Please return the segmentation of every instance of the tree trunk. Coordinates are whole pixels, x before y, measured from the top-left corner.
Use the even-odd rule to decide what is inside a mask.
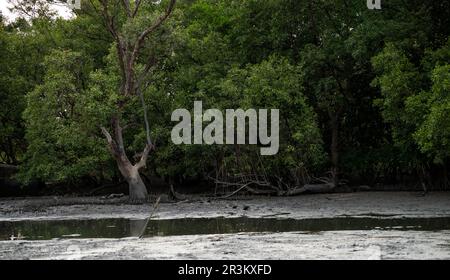
[[[117,119],[114,119],[113,122],[115,139],[113,139],[110,133],[103,127],[101,129],[106,138],[107,138],[109,149],[115,159],[120,172],[129,185],[129,193],[130,201],[134,203],[145,202],[149,196],[145,185],[139,173],[140,169],[146,166],[147,157],[151,149],[151,145],[147,144],[142,154],[141,159],[137,163],[133,165],[128,158],[125,152],[123,144],[122,130]]]
[[[131,170],[131,172],[130,176],[127,180],[129,187],[129,191],[130,201],[135,202],[139,202],[147,200],[148,194],[146,187],[139,173],[138,169],[134,166],[133,166]]]
[[[139,173],[139,164],[133,165],[131,164],[126,156],[124,157],[115,158],[120,172],[129,185],[129,197],[131,202],[143,202],[147,200],[148,194],[147,189]]]
[[[332,177],[334,185],[337,186],[339,182],[338,176],[339,168],[338,169],[339,163],[339,118],[337,114],[331,116],[330,124],[331,126],[331,148],[330,146],[331,152],[332,173]]]
[[[116,5],[113,7],[111,2],[119,2],[117,1],[99,1],[100,9],[93,8],[101,15],[108,30],[116,43],[116,47],[121,76],[120,92],[122,97],[127,99],[139,93],[143,106],[147,137],[147,143],[141,157],[140,161],[132,165],[127,156],[124,148],[122,134],[122,129],[119,124],[119,113],[112,118],[112,122],[113,136],[103,127],[101,129],[108,141],[108,146],[112,154],[116,161],[121,173],[129,184],[130,194],[130,199],[133,201],[145,200],[147,197],[147,191],[139,173],[140,169],[146,166],[146,161],[149,153],[154,147],[150,139],[149,126],[146,107],[141,90],[142,83],[155,65],[156,59],[152,56],[145,65],[141,74],[137,78],[135,69],[140,53],[144,47],[145,40],[166,21],[174,9],[177,0],[170,0],[165,12],[158,17],[148,26],[143,31],[138,31],[138,37],[134,40],[130,40],[129,36],[125,36],[120,32],[122,23],[118,22],[116,17],[117,9]],[[134,20],[138,14],[143,1],[133,1],[135,5],[131,5],[129,1],[122,1],[125,14],[128,20]],[[118,103],[118,111],[121,111],[126,101],[122,100]]]

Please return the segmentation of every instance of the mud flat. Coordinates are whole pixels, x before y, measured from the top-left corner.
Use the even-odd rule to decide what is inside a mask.
[[[433,192],[425,196],[421,196],[417,193],[405,192],[363,192],[359,193],[307,195],[292,197],[265,197],[237,198],[233,200],[216,200],[204,198],[199,198],[191,202],[161,203],[153,217],[161,219],[189,218],[210,217],[238,217],[243,216],[259,218],[272,217],[301,219],[312,218],[328,218],[348,216],[361,217],[365,216],[376,217],[441,217],[450,216],[450,192]],[[37,198],[0,199],[0,221],[12,220],[61,219],[133,218],[140,219],[147,218],[154,205],[131,205],[124,203],[124,199],[105,199],[93,197],[79,197],[75,198],[65,197],[45,197]]]
[[[303,230],[284,232],[244,232],[213,234],[193,234],[166,236],[151,235],[140,239],[135,237],[115,238],[82,238],[75,235],[69,238],[56,238],[44,240],[0,240],[0,259],[312,259],[450,259],[450,227],[447,223],[450,212],[450,192],[436,192],[423,196],[407,192],[368,192],[361,193],[310,195],[284,198],[264,197],[242,198],[231,200],[215,200],[204,198],[191,202],[164,203],[159,206],[154,218],[162,220],[193,218],[211,218],[222,217],[226,219],[241,217],[275,219],[291,219],[300,220],[358,218],[385,219],[443,218],[444,224],[442,229],[398,228],[374,228],[363,230],[348,228],[344,230],[333,229],[308,231]],[[0,222],[9,222],[112,219],[146,219],[151,211],[153,205],[128,205],[119,199],[105,200],[101,198],[62,198],[47,197],[43,198],[4,199],[0,200]]]
[[[34,241],[0,241],[0,259],[7,259],[312,259],[450,259],[450,231],[431,232],[413,231],[329,231],[316,233],[301,232],[281,233],[256,233],[213,235],[195,235],[164,237],[157,237],[140,239],[134,238],[112,239],[77,239]]]

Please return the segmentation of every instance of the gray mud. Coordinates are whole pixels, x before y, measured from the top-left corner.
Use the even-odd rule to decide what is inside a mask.
[[[16,240],[0,241],[0,259],[214,259],[421,259],[450,259],[450,231],[446,229],[425,231],[411,230],[375,230],[335,230],[312,232],[274,232],[190,235],[137,238],[117,238],[111,239],[89,238],[57,239],[33,241]],[[194,202],[164,203],[158,206],[154,219],[207,218],[220,217],[233,218],[238,217],[308,219],[354,217],[375,217],[381,219],[404,218],[450,217],[450,192],[435,192],[423,197],[410,192],[367,192],[359,193],[310,195],[281,198],[254,197],[250,199],[218,200],[198,199]],[[50,220],[99,219],[108,218],[147,219],[153,205],[126,205],[123,199],[105,200],[98,198],[47,198],[0,199],[0,221]]]

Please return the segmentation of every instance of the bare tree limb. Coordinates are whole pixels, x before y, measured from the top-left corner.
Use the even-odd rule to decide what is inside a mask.
[[[133,19],[134,18],[138,12],[141,4],[141,0],[136,0],[135,2],[135,6],[134,10],[132,14]]]
[[[115,139],[117,143],[118,149],[119,147],[120,152],[125,153],[123,137],[123,130],[121,126],[120,125],[118,117],[117,118],[116,116],[112,118],[112,124],[114,128]]]
[[[130,9],[130,4],[129,0],[123,0],[121,1],[124,7],[128,17],[131,18],[132,16],[131,7]]]
[[[148,117],[147,107],[144,99],[143,92],[139,89],[138,88],[138,93],[141,101],[144,113],[144,118],[146,134],[147,145],[150,146],[154,145],[153,144],[151,140],[150,133],[150,127]]]
[[[114,140],[111,135],[107,130],[106,128],[102,127],[100,127],[102,132],[106,138],[108,143],[108,146],[112,154],[116,157],[120,157],[119,148],[118,150],[117,144]]]
[[[141,157],[141,158],[139,162],[135,164],[135,166],[138,170],[142,168],[146,167],[146,164],[149,153],[151,151],[152,147],[152,145],[148,145],[147,143]]]
[[[125,51],[124,44],[118,32],[114,22],[114,17],[110,13],[108,0],[99,0],[100,4],[102,8],[100,12],[103,17],[106,26],[108,30],[114,39],[116,43],[116,48],[118,56],[122,79],[124,80],[126,79],[125,74]],[[121,91],[124,92],[124,85],[122,85]],[[96,7],[92,4],[94,8]]]
[[[134,62],[136,59],[141,47],[145,40],[147,36],[155,30],[169,17],[173,10],[176,2],[176,0],[170,0],[170,2],[164,14],[159,17],[152,25],[141,33],[138,38],[134,46],[131,59]]]

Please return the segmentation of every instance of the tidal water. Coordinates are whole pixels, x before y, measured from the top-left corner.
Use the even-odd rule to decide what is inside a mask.
[[[450,217],[428,218],[390,218],[354,217],[307,219],[298,220],[294,219],[256,218],[242,217],[238,218],[193,218],[157,220],[107,219],[70,220],[38,220],[16,221],[0,221],[0,240],[44,240],[70,238],[118,238],[142,236],[146,237],[159,236],[217,234],[260,232],[292,232],[296,231],[309,232],[357,230],[403,230],[434,231],[450,229]]]

